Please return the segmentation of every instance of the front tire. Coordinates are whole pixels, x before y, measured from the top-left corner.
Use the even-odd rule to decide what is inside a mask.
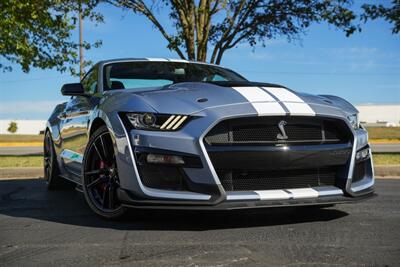
[[[91,209],[98,215],[107,219],[116,219],[126,214],[127,208],[123,207],[119,201],[116,192],[119,187],[119,182],[118,171],[111,136],[106,126],[102,126],[94,132],[89,141],[85,153],[83,163],[82,185],[83,191],[86,201]]]

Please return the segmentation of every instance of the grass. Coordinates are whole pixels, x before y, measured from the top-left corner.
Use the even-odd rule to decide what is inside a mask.
[[[42,167],[43,165],[43,157],[41,156],[0,156],[0,168],[9,167]]]
[[[373,156],[374,164],[377,165],[400,165],[400,154],[391,153],[389,154],[374,154]]]
[[[372,139],[381,139],[396,140],[400,140],[400,127],[369,127],[371,128],[367,128],[367,130],[369,134],[369,138]]]
[[[0,168],[3,167],[43,167],[43,156],[0,156]],[[400,165],[400,154],[374,154],[373,157],[375,165]]]
[[[11,134],[0,134],[0,143],[4,143],[23,142],[42,142],[44,138],[44,136],[42,135],[29,135]]]

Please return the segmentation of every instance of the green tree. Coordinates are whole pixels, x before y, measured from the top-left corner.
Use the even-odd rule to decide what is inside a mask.
[[[15,122],[10,122],[9,126],[7,130],[9,132],[13,134],[17,132],[18,128],[17,123]]]
[[[134,13],[144,15],[162,35],[168,43],[168,48],[174,51],[183,59],[203,61],[219,64],[225,52],[241,43],[247,43],[254,47],[258,43],[265,45],[266,41],[271,39],[285,37],[289,40],[298,39],[312,23],[326,23],[344,31],[349,35],[357,29],[352,23],[356,16],[350,9],[352,0],[298,0],[294,1],[282,0],[162,0],[158,1],[132,0],[107,0],[113,5],[127,9],[131,9]],[[172,33],[167,31],[167,26],[156,14],[157,10],[168,10],[172,24],[176,30]],[[209,54],[209,48],[211,48],[211,54]]]
[[[376,5],[368,4],[364,4],[362,7],[364,11],[364,14],[362,14],[362,18],[365,22],[369,20],[375,20],[381,18],[387,21],[392,24],[393,24],[392,31],[393,34],[398,34],[400,31],[400,0],[392,0],[391,5],[389,6],[383,6],[382,4]]]
[[[0,3],[0,69],[7,70],[11,70],[10,63],[15,63],[21,66],[23,72],[28,72],[31,67],[44,69],[55,68],[60,71],[73,70],[78,61],[77,55],[78,43],[71,40],[72,31],[76,28],[78,21],[77,22],[78,11],[81,9],[84,17],[96,22],[102,22],[103,17],[92,9],[97,5],[98,0],[2,0]],[[100,42],[90,43],[86,42],[82,45],[85,49],[89,49],[93,46],[97,47],[101,44]]]

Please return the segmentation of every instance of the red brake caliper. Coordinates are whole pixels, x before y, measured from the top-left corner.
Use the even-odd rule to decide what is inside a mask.
[[[103,194],[106,189],[106,183],[102,183],[98,185],[99,189],[99,191],[100,189]],[[100,159],[99,165],[99,169],[102,170],[106,167],[105,163],[101,160]],[[100,176],[104,175],[105,174],[101,174]]]

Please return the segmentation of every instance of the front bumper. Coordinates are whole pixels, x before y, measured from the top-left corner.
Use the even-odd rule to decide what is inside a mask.
[[[128,191],[122,190],[118,190],[118,196],[125,207],[152,209],[163,209],[186,210],[226,210],[247,209],[266,208],[281,207],[304,206],[319,206],[341,204],[349,204],[367,200],[376,196],[372,188],[365,190],[358,197],[351,197],[342,195],[330,196],[322,196],[314,198],[297,199],[255,200],[251,200],[223,201],[214,205],[202,205],[198,203],[187,203],[178,205],[175,203],[170,203],[167,201],[140,201],[133,198]]]
[[[370,149],[368,157],[365,161],[366,170],[361,178],[359,177],[356,182],[352,181],[356,164],[356,153],[360,150],[368,147],[366,130],[353,131],[354,140],[350,147],[350,159],[343,174],[341,184],[336,186],[277,190],[233,191],[225,191],[220,181],[204,145],[203,138],[208,131],[221,120],[216,112],[214,117],[213,114],[193,120],[183,129],[177,132],[157,132],[134,130],[128,130],[124,127],[125,135],[117,139],[118,156],[117,161],[121,183],[121,188],[118,192],[119,198],[124,205],[135,207],[196,209],[233,209],[284,206],[315,205],[322,205],[352,202],[369,198],[374,195],[374,178],[372,162],[372,157]],[[182,191],[151,188],[144,185],[140,176],[137,164],[136,149],[147,148],[181,154],[193,155],[199,158],[202,164],[202,168],[184,168],[185,173],[196,189]]]

